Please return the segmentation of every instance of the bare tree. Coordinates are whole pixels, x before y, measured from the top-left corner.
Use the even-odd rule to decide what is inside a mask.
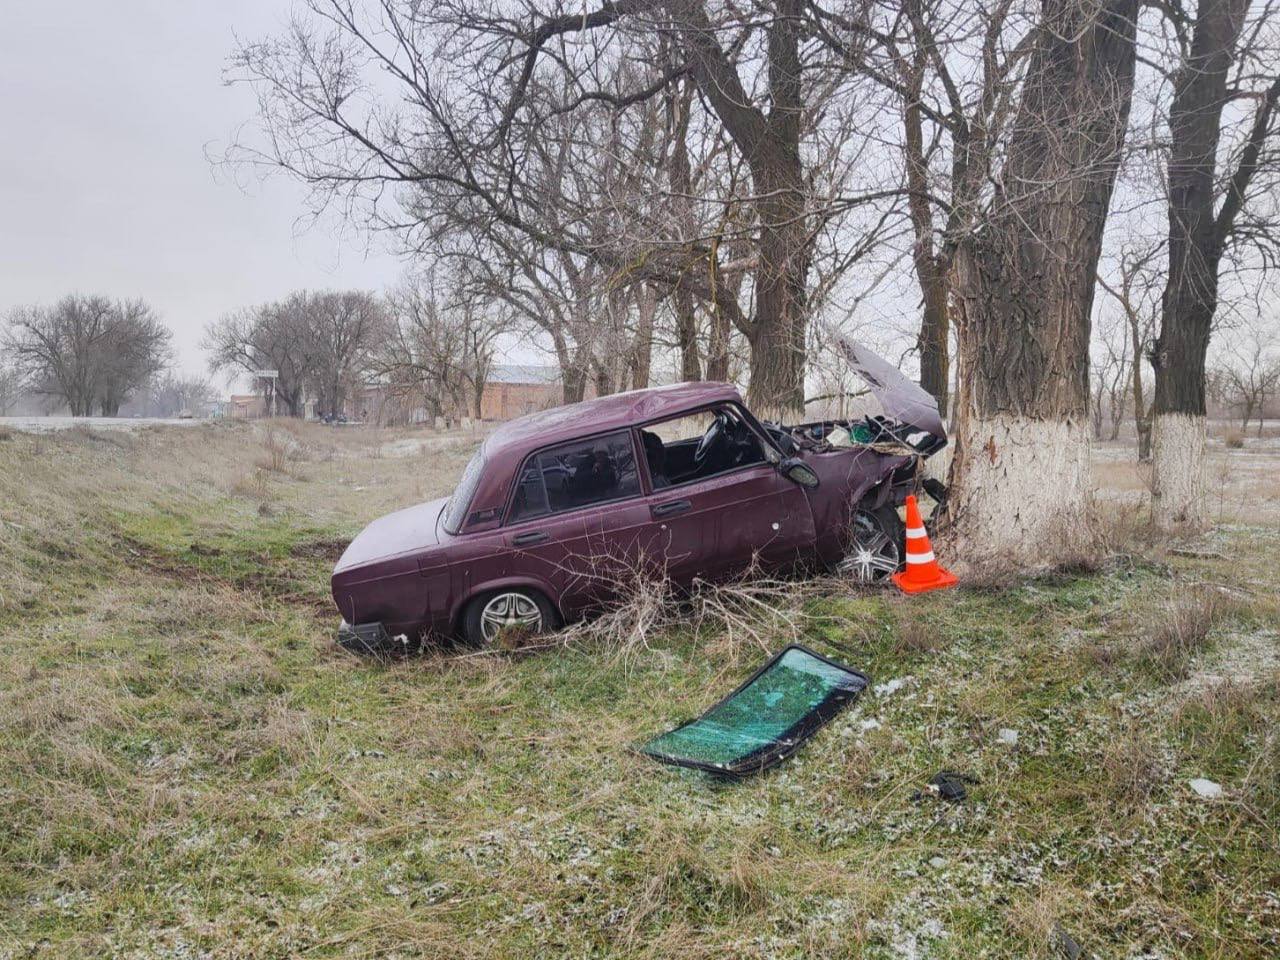
[[[283,403],[289,415],[301,418],[305,413],[306,390],[317,369],[309,333],[305,293],[297,293],[282,301],[243,309],[227,314],[207,327],[201,346],[208,352],[211,371],[255,375],[259,370],[277,371],[274,387],[273,403]]]
[[[101,344],[101,366],[96,393],[96,402],[103,416],[117,417],[122,404],[166,366],[170,359],[171,332],[162,324],[149,306],[140,300],[118,303],[116,317]]]
[[[232,312],[207,327],[202,346],[209,354],[213,371],[237,371],[251,375],[262,370],[276,370],[275,397],[293,417],[305,416],[307,400],[314,397],[325,412],[339,412],[352,386],[357,383],[370,364],[370,353],[386,332],[385,310],[374,294],[362,291],[324,292],[299,291],[280,301]]]
[[[1155,520],[1160,526],[1198,525],[1204,522],[1205,367],[1212,326],[1219,303],[1219,283],[1224,257],[1234,249],[1261,247],[1264,263],[1273,258],[1280,242],[1274,190],[1280,179],[1280,153],[1274,147],[1280,132],[1280,27],[1275,4],[1269,0],[1251,8],[1250,0],[1198,0],[1194,14],[1176,0],[1160,5],[1173,28],[1175,69],[1169,75],[1172,97],[1168,112],[1167,196],[1168,214],[1168,274],[1159,333],[1153,355],[1155,371],[1153,474]],[[1231,109],[1242,102],[1252,109]]]
[[[1008,0],[960,4],[944,0],[910,0],[878,6],[868,18],[842,16],[839,6],[829,11],[814,3],[817,34],[846,57],[851,69],[862,72],[892,93],[901,117],[901,150],[912,235],[911,256],[921,294],[921,320],[917,339],[921,385],[938,399],[941,411],[947,411],[950,373],[950,295],[956,251],[967,233],[980,224],[991,195],[991,170],[1011,113],[1018,80],[1034,40],[1026,5]]]
[[[544,248],[591,260],[612,278],[660,283],[682,294],[676,311],[687,344],[691,296],[723,334],[731,325],[741,332],[751,352],[750,396],[760,410],[799,410],[802,400],[810,270],[816,236],[854,209],[903,192],[895,185],[886,190],[846,190],[843,181],[864,171],[845,154],[843,142],[860,141],[840,93],[859,78],[822,45],[808,43],[812,9],[802,0],[772,0],[747,9],[688,0],[653,3],[613,0],[585,10],[564,0],[499,6],[468,0],[424,5],[413,0],[384,0],[371,11],[344,0],[308,0],[285,38],[242,45],[234,57],[233,78],[248,81],[257,90],[266,146],[232,154],[287,171],[315,188],[318,207],[336,201],[398,231],[411,249],[441,231],[441,223],[485,216]],[[665,233],[646,223],[646,249],[637,257],[634,232],[621,246],[593,243],[595,191],[581,204],[571,190],[539,191],[529,173],[543,168],[538,145],[561,142],[543,131],[568,115],[605,106],[619,119],[642,110],[676,83],[689,82],[703,142],[716,142],[746,173],[721,219],[751,250],[732,270],[719,262],[719,250],[737,248],[727,237],[680,234],[683,243],[669,243],[679,212],[664,218]],[[731,285],[736,270],[750,277],[747,312]],[[642,149],[647,125],[627,142]],[[385,209],[390,197],[407,202],[408,209]]]
[[[1256,416],[1258,437],[1262,435],[1266,404],[1280,392],[1280,330],[1258,317],[1241,329],[1233,330],[1229,345],[1221,353],[1211,372],[1216,380],[1222,401],[1240,412],[1242,430],[1247,430],[1250,421]]]
[[[1116,283],[1099,272],[1099,284],[1120,306],[1128,330],[1130,365],[1130,400],[1138,443],[1138,458],[1140,462],[1149,461],[1151,453],[1151,425],[1152,409],[1143,378],[1143,362],[1154,350],[1154,334],[1160,307],[1160,295],[1164,282],[1163,273],[1158,270],[1159,255],[1163,250],[1163,243],[1155,243],[1142,248],[1126,247],[1120,251],[1117,266],[1119,278]]]
[[[12,313],[5,344],[35,392],[59,398],[69,406],[73,416],[91,416],[96,408],[105,416],[115,416],[123,402],[168,362],[172,334],[143,301],[118,302],[99,296],[69,295],[50,307],[33,306],[19,308]]]
[[[16,404],[21,394],[23,386],[23,377],[15,366],[5,363],[0,363],[0,416],[7,415]]]
[[[206,378],[195,376],[185,376],[168,369],[162,374],[152,378],[140,395],[130,406],[143,415],[155,417],[173,417],[188,412],[196,414],[213,399],[215,392],[211,384]]]
[[[350,390],[370,367],[372,354],[387,332],[387,317],[384,302],[372,293],[364,291],[310,293],[305,302],[307,350],[311,361],[313,391],[321,411],[337,413],[342,411]]]
[[[389,296],[391,322],[390,335],[375,354],[375,370],[393,389],[419,397],[433,416],[443,416],[454,411],[468,411],[478,419],[482,414],[482,397],[493,366],[497,338],[510,327],[510,321],[499,304],[443,290],[434,271],[407,277]]]
[[[966,236],[957,249],[954,287],[960,367],[950,507],[963,554],[976,563],[1029,564],[1063,561],[1089,548],[1090,510],[1088,348],[1096,266],[1127,123],[1134,79],[1137,0],[1043,0],[1023,83],[991,206],[979,228]]]
[[[1130,375],[1133,364],[1127,323],[1105,313],[1094,329],[1094,346],[1090,361],[1090,374],[1092,393],[1093,436],[1095,440],[1107,439],[1114,441],[1118,438],[1120,425],[1126,409],[1126,396],[1131,382]],[[1104,432],[1104,424],[1109,420],[1109,430]]]

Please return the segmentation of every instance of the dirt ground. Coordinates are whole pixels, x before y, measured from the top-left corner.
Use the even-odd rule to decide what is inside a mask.
[[[448,492],[480,437],[278,423],[0,434],[0,808],[0,958],[567,957],[1067,957],[1181,958],[1280,956],[1280,443],[1273,437],[1211,447],[1216,526],[1194,540],[1164,541],[1144,526],[1144,476],[1125,445],[1100,444],[1094,460],[1109,548],[1087,567],[911,598],[831,580],[786,586],[757,621],[670,618],[622,649],[617,631],[580,632],[562,649],[480,655],[441,650],[398,662],[361,661],[336,647],[326,579],[341,548],[369,519]],[[736,785],[649,763],[630,748],[715,702],[791,636],[870,674],[874,687],[782,767]],[[962,804],[913,797],[939,769],[960,769],[978,780]]]

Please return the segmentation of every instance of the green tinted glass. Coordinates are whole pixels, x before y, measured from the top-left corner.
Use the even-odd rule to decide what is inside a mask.
[[[865,688],[868,682],[866,676],[824,658],[800,646],[790,646],[776,656],[743,685],[697,719],[648,741],[641,749],[643,753],[665,762],[735,775],[759,771],[786,757]]]

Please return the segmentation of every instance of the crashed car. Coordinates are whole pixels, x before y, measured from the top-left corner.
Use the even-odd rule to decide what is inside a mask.
[[[903,527],[896,508],[916,489],[920,462],[946,445],[945,431],[933,398],[864,346],[844,343],[847,359],[878,400],[883,413],[857,421],[833,420],[783,426],[757,420],[730,384],[699,382],[632,391],[545,410],[503,424],[488,437],[465,469],[453,496],[404,509],[373,522],[347,547],[332,575],[332,594],[343,619],[338,640],[350,649],[378,651],[414,644],[428,637],[456,637],[475,645],[491,644],[505,631],[542,632],[607,604],[639,572],[667,576],[678,586],[730,577],[748,569],[833,568],[862,581],[873,582],[899,569],[904,554]]]

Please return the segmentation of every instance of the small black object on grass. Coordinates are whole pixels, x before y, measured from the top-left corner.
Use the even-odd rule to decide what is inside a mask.
[[[639,748],[639,752],[665,763],[700,770],[736,779],[763,771],[792,755],[804,742],[860,694],[870,682],[866,675],[829,659],[801,645],[792,644],[770,659],[739,687],[699,717],[654,738]]]
[[[912,800],[917,802],[929,797],[934,797],[953,802],[960,802],[967,798],[966,784],[976,785],[981,782],[972,775],[950,770],[943,770],[933,776],[925,790],[915,792],[912,796]]]

